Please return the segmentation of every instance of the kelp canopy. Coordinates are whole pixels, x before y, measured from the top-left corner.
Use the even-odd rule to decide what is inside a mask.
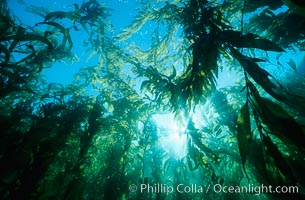
[[[138,13],[133,22],[115,36],[110,19],[112,9],[96,0],[89,0],[79,5],[75,4],[71,11],[49,11],[28,6],[29,11],[41,16],[45,19],[30,27],[18,23],[9,11],[6,2],[2,0],[0,19],[0,158],[0,199],[226,199],[304,199],[305,190],[305,143],[304,66],[297,66],[294,60],[299,59],[305,47],[305,6],[302,2],[291,0],[276,1],[250,0],[239,1],[221,0],[202,0],[144,1],[138,2]],[[73,46],[77,39],[70,33],[85,33],[90,58],[96,58],[97,62],[89,66],[82,66],[71,84],[47,83],[42,76],[43,72],[59,61],[68,62],[73,59]],[[283,186],[281,192],[258,190],[243,192],[215,191],[215,186],[226,186],[274,186]],[[165,138],[166,127],[161,127],[158,120],[163,115],[168,123],[173,120],[171,132],[175,133],[185,149],[180,151],[177,140],[172,152],[168,150],[169,143]],[[180,184],[187,186],[202,186],[204,191],[179,192],[157,191],[155,187],[170,186],[175,188]],[[146,26],[150,26],[147,36],[150,40],[150,47],[145,49],[135,37]],[[237,80],[221,80],[227,72]],[[153,190],[140,190],[141,184],[153,186]],[[221,87],[221,82],[233,82]],[[176,116],[171,120],[170,113]],[[139,191],[133,191],[136,185]]]

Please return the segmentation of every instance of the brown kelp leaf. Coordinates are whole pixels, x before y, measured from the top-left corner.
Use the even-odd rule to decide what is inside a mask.
[[[295,121],[295,119],[280,106],[277,104],[266,98],[260,97],[255,99],[257,100],[258,105],[261,110],[261,112],[263,123],[265,123],[271,131],[272,135],[273,134],[285,142],[289,142],[297,146],[299,149],[304,150],[305,144],[305,135],[303,131],[303,129],[299,123]]]
[[[193,120],[189,120],[187,127],[188,131],[189,129],[189,135],[192,137],[190,137],[192,142],[201,150],[206,153],[208,153],[212,155],[216,156],[214,152],[215,151],[213,151],[206,145],[201,141],[202,137],[201,133],[196,129],[193,122],[191,121]]]
[[[294,182],[295,180],[295,178],[286,160],[282,154],[279,150],[277,146],[273,143],[269,136],[266,136],[262,135],[262,137],[264,144],[266,147],[266,149],[271,157],[273,158],[274,162],[277,167],[282,173],[284,175],[291,181]]]
[[[37,24],[46,24],[52,26],[53,26],[58,29],[60,30],[60,31],[63,35],[62,44],[62,48],[65,48],[66,46],[66,42],[70,43],[68,45],[68,50],[69,52],[72,48],[73,44],[72,39],[69,32],[69,29],[68,29],[64,27],[58,23],[54,22],[41,22]]]
[[[202,161],[203,154],[200,150],[193,146],[193,144],[190,139],[188,142],[188,152],[187,156],[186,156],[189,169],[192,171],[196,170],[197,168],[203,164],[205,164]]]
[[[233,55],[239,62],[246,71],[255,81],[258,84],[269,94],[277,100],[285,102],[287,99],[285,96],[278,93],[277,90],[282,90],[283,87],[279,84],[275,78],[268,72],[260,67],[257,63],[262,61],[261,59],[253,58],[248,57],[243,55],[238,51],[234,48],[230,48]]]
[[[267,51],[285,52],[284,51],[284,50],[276,44],[273,42],[267,39],[263,38],[258,35],[252,33],[248,33],[244,35],[242,35],[240,31],[227,30],[223,32],[223,34],[224,40],[234,46],[240,48],[255,48]]]
[[[5,16],[1,13],[0,14],[0,34],[1,36],[5,34],[12,26],[13,22],[12,21],[9,17]]]
[[[27,46],[31,51],[31,53],[23,58],[17,62],[16,61],[16,65],[21,63],[24,62],[25,62],[35,57],[36,56],[36,52],[34,46],[30,44],[25,44],[25,46]]]
[[[45,37],[43,36],[32,33],[27,33],[25,34],[20,34],[12,35],[1,38],[1,41],[5,41],[14,40],[11,44],[9,48],[10,51],[12,51],[18,43],[18,42],[29,41],[39,41],[48,45],[48,48],[52,49],[53,47],[52,43]]]
[[[296,0],[282,0],[291,10],[297,14],[302,16],[305,17],[305,3],[304,1]]]
[[[266,149],[266,147],[264,147],[263,155],[264,159],[264,167],[266,171],[265,173],[265,177],[264,177],[269,184],[274,185],[280,185],[284,184],[285,180],[283,180],[283,176],[279,173],[279,170],[275,163],[274,159],[272,157]]]
[[[0,44],[0,57],[2,53],[3,55],[4,53],[4,58],[0,60],[0,66],[4,66],[9,62],[10,58],[10,53],[9,51],[4,45]]]
[[[245,164],[246,159],[249,152],[249,146],[252,139],[251,127],[250,122],[250,116],[248,102],[246,102],[243,106],[239,112],[237,120],[237,128],[238,134],[237,132],[238,145],[242,163],[244,171],[246,175]]]
[[[270,175],[272,175],[267,171],[266,166],[268,165],[267,161],[268,162],[265,158],[265,155],[266,153],[264,149],[264,145],[262,144],[261,140],[256,139],[252,139],[251,143],[249,147],[249,152],[247,157],[249,165],[252,165],[256,170],[252,171],[255,173],[256,179],[260,182],[269,183],[267,184],[275,183],[273,182],[269,182],[268,179],[270,179]]]
[[[76,12],[71,11],[69,12],[60,11],[56,11],[54,12],[48,13],[45,17],[44,21],[49,21],[53,19],[60,19],[67,18],[71,20],[72,21],[79,21],[80,17],[80,15]]]

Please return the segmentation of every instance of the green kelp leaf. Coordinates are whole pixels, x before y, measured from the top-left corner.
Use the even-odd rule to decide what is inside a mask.
[[[260,67],[257,63],[263,61],[263,60],[255,58],[251,58],[243,55],[240,52],[233,48],[231,48],[231,51],[233,55],[239,62],[246,71],[255,81],[258,84],[269,94],[277,100],[285,102],[287,99],[285,96],[278,93],[277,90],[283,90],[283,88],[275,78],[268,72]]]
[[[249,165],[247,165],[251,167],[253,166],[256,170],[251,171],[254,172],[257,180],[260,182],[269,183],[269,182],[265,180],[267,179],[269,174],[266,169],[266,161],[264,158],[265,151],[264,151],[262,142],[260,140],[253,138],[249,147],[249,152],[247,156],[247,158]]]
[[[44,24],[52,26],[60,30],[60,31],[63,35],[62,44],[62,48],[65,48],[66,44],[67,41],[69,43],[68,48],[68,50],[69,52],[72,48],[73,44],[72,39],[69,32],[69,29],[68,29],[64,27],[60,24],[55,22],[41,22],[37,24]]]
[[[255,48],[267,51],[285,52],[284,51],[284,50],[276,44],[273,42],[267,39],[263,38],[258,35],[252,33],[248,33],[244,35],[242,35],[240,31],[227,30],[223,32],[223,34],[224,40],[234,46],[240,48]]]
[[[295,178],[292,171],[290,169],[286,159],[285,158],[279,150],[277,146],[274,144],[269,136],[266,136],[262,135],[264,144],[266,147],[266,149],[271,157],[273,158],[274,162],[277,167],[282,173],[282,174],[286,176],[290,181],[295,182]]]
[[[237,133],[238,145],[242,163],[245,174],[247,175],[245,168],[245,164],[247,156],[249,152],[249,146],[251,142],[252,138],[251,128],[250,121],[250,116],[248,102],[246,102],[243,106],[239,112],[237,120]]]
[[[0,16],[0,36],[4,35],[8,30],[12,27],[13,23],[11,19],[9,17],[5,16],[1,13]]]
[[[9,51],[4,45],[0,44],[0,66],[4,66],[9,62],[10,58],[10,53]],[[3,59],[1,58],[1,54],[4,54]]]
[[[31,51],[31,53],[23,58],[17,62],[16,61],[16,65],[21,63],[24,62],[25,62],[31,59],[36,56],[36,52],[34,46],[30,44],[26,44],[26,45]]]
[[[216,156],[213,150],[210,149],[207,145],[202,142],[202,135],[199,130],[195,128],[194,124],[191,119],[188,123],[187,128],[189,132],[188,132],[190,136],[192,143],[197,146],[200,150],[206,153]]]
[[[193,159],[192,159],[190,155],[189,155],[186,157],[187,159],[188,166],[191,171],[193,171],[197,169],[199,167],[200,163]]]
[[[44,21],[48,21],[56,19],[60,19],[67,18],[71,20],[72,21],[79,21],[80,17],[80,15],[76,12],[71,11],[69,12],[60,11],[56,11],[54,12],[48,13],[45,17]]]
[[[144,25],[148,20],[153,19],[153,16],[151,12],[140,12],[138,16],[136,16],[134,21],[127,27],[120,32],[117,37],[118,37],[119,40],[125,40],[129,39],[132,35],[133,34],[139,31]]]
[[[52,49],[53,47],[52,43],[45,37],[43,36],[31,33],[25,33],[27,34],[22,34],[12,35],[5,37],[1,38],[1,41],[5,41],[14,40],[11,44],[9,48],[9,50],[13,50],[18,43],[18,42],[27,41],[39,41],[46,44],[48,47],[48,48]]]
[[[172,68],[172,70],[173,68],[172,73],[169,77],[170,80],[172,80],[176,77],[177,73],[176,69],[173,65]]]
[[[188,152],[187,156],[186,156],[189,169],[192,171],[196,170],[197,168],[203,164],[202,162],[202,158],[203,154],[197,148],[193,146],[193,144],[190,139],[188,142]]]
[[[305,2],[300,0],[282,0],[291,10],[297,14],[302,16],[305,17]]]
[[[268,184],[273,185],[280,185],[284,184],[283,176],[279,173],[279,170],[276,165],[274,160],[267,150],[264,148],[263,154],[264,160],[264,167],[266,171],[264,175],[266,176],[264,177],[263,177]],[[259,173],[261,173],[260,171]]]
[[[305,177],[305,167],[304,156],[302,157],[300,156],[299,158],[291,157],[287,157],[286,159],[288,164],[294,175],[294,177]],[[302,179],[303,178],[297,180],[302,184],[303,188],[305,185],[305,180],[304,178]]]
[[[300,150],[304,150],[305,144],[305,135],[302,127],[299,123],[295,121],[295,119],[280,106],[267,98],[259,97],[260,98],[256,98],[256,100],[260,109],[262,119],[263,123],[267,125],[271,132],[273,134],[284,142],[289,143],[287,144],[291,143],[297,146]]]

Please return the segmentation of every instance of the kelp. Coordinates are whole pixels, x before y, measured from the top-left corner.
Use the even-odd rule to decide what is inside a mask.
[[[258,168],[266,169],[267,176],[266,180],[273,184],[282,184],[287,181],[292,183],[296,181],[296,177],[294,172],[294,168],[290,163],[289,157],[295,154],[291,152],[289,156],[283,154],[283,153],[279,148],[279,142],[275,143],[274,135],[278,139],[288,148],[292,149],[298,149],[300,156],[304,154],[304,137],[305,137],[303,125],[299,123],[286,111],[279,105],[268,99],[260,96],[259,92],[250,80],[247,80],[247,85],[248,89],[247,96],[248,102],[251,107],[259,135],[264,148],[263,152],[264,159],[264,163],[261,167],[257,161],[251,160],[255,157],[250,157],[249,163],[251,163]],[[249,148],[249,144],[244,140],[241,144]],[[245,150],[241,151],[241,157],[243,152],[245,155]],[[272,139],[269,137],[273,135]]]
[[[22,59],[16,62],[16,65],[20,64],[26,61],[28,61],[35,57],[36,56],[36,52],[34,46],[30,44],[25,44],[26,48],[27,46],[28,48],[31,52],[30,54],[26,56]],[[40,69],[39,71],[41,71]]]
[[[111,10],[98,3],[96,0],[92,0],[87,2],[83,2],[81,6],[74,4],[75,10],[67,12],[63,11],[57,11],[48,13],[45,17],[43,22],[38,24],[47,24],[54,27],[58,29],[63,33],[64,37],[62,43],[62,47],[65,47],[67,40],[69,44],[68,49],[72,49],[72,41],[70,35],[68,31],[72,28],[77,31],[79,31],[78,25],[80,26],[90,35],[89,40],[91,43],[99,46],[99,48],[103,48],[105,46],[104,41],[105,34],[107,27],[109,23],[106,18],[108,17]],[[69,19],[74,25],[70,28],[65,28],[60,24],[55,21],[61,19]],[[102,43],[97,43],[98,40],[102,40]],[[90,26],[91,30],[88,29],[88,25]],[[97,36],[99,39],[93,39]]]
[[[139,75],[148,79],[143,81],[141,89],[145,89],[155,95],[158,103],[169,101],[174,111],[181,110],[186,110],[188,111],[201,101],[205,101],[207,97],[211,95],[215,89],[219,66],[218,59],[222,56],[229,59],[237,59],[245,73],[247,95],[247,101],[240,111],[237,121],[237,137],[242,164],[245,172],[246,170],[245,162],[251,147],[252,134],[251,130],[252,116],[260,130],[263,122],[265,128],[261,130],[261,134],[273,134],[289,146],[294,146],[303,151],[301,147],[304,135],[302,126],[297,122],[280,106],[267,99],[260,96],[255,86],[250,81],[248,75],[266,92],[274,98],[291,106],[291,100],[297,96],[288,92],[280,82],[269,72],[259,64],[267,61],[267,60],[246,55],[243,53],[243,49],[255,49],[263,51],[281,52],[285,52],[281,42],[276,42],[272,36],[271,41],[268,35],[259,33],[255,31],[244,33],[233,28],[229,24],[219,12],[217,7],[210,7],[208,2],[191,1],[184,4],[184,8],[179,12],[182,19],[185,37],[189,40],[188,54],[189,59],[180,75],[176,72],[171,76],[163,74],[161,69],[160,71],[150,66],[146,67],[133,63],[139,69],[144,70]],[[268,140],[263,144],[269,147],[269,153],[265,153],[266,167],[269,171],[278,167],[289,179],[293,180],[291,173],[285,169],[284,165],[280,165],[281,154],[276,149],[274,143]],[[187,158],[188,164],[193,171],[203,164],[199,160],[204,156],[201,152],[209,152],[198,140],[194,140],[189,146],[189,154]],[[279,8],[284,4],[281,2],[274,3],[256,2],[249,2],[249,5],[245,4],[245,12],[251,12],[263,5],[267,5],[271,9]],[[150,13],[146,16],[142,12],[133,24],[137,26],[138,31],[148,20],[156,20]],[[131,36],[133,32],[129,27],[121,33]],[[285,136],[288,130],[284,127],[289,127],[295,131],[290,136]],[[273,181],[280,181],[280,177],[275,172]],[[259,14],[271,14],[271,11],[265,9]],[[278,18],[273,12],[271,17]],[[279,122],[284,122],[279,126],[275,124]],[[297,138],[303,138],[297,142]],[[253,115],[249,114],[252,109]],[[190,135],[190,137],[198,137]],[[268,137],[264,135],[260,137]]]
[[[67,18],[71,20],[72,21],[78,21],[80,17],[80,15],[79,14],[74,12],[75,11],[68,12],[60,11],[56,11],[54,12],[48,13],[45,17],[44,21],[48,21],[56,19],[60,19]]]
[[[305,17],[304,10],[305,12],[305,6],[304,2],[300,1],[292,0],[283,0],[283,1],[292,11],[293,12],[304,17]]]
[[[276,44],[273,42],[267,39],[263,38],[258,35],[251,33],[247,33],[243,35],[240,31],[229,30],[225,30],[222,34],[223,34],[223,38],[225,42],[229,43],[235,47],[240,48],[255,48],[267,51],[284,52],[284,50]]]
[[[72,39],[69,33],[69,29],[60,24],[60,22],[56,22],[58,13],[56,13],[48,15],[47,19],[53,21],[45,21],[37,24],[29,30],[20,26],[15,26],[12,20],[8,23],[5,17],[1,17],[2,21],[1,25],[2,31],[0,36],[1,46],[1,102],[8,106],[12,113],[10,119],[12,126],[6,131],[5,135],[1,135],[2,143],[8,142],[0,152],[6,155],[1,157],[1,160],[8,160],[5,165],[1,165],[1,198],[28,198],[33,195],[38,196],[37,189],[43,182],[49,166],[63,148],[74,129],[76,124],[79,125],[90,112],[86,109],[89,102],[84,98],[80,101],[73,97],[73,101],[68,101],[66,97],[68,90],[62,86],[59,90],[55,88],[56,84],[50,84],[45,95],[40,95],[41,84],[38,79],[38,74],[42,71],[45,64],[53,62],[58,59],[63,59],[70,53],[73,44]],[[97,130],[93,128],[95,119],[92,115],[89,117],[91,139]],[[18,103],[29,108],[24,111],[16,106]],[[95,107],[91,110],[99,117],[100,111]],[[14,58],[15,53],[21,55],[20,59],[15,62]],[[85,142],[83,149],[88,149],[91,143]],[[59,41],[60,35],[56,35],[53,31],[62,33],[62,41]],[[80,105],[84,103],[83,109],[74,104],[76,101]],[[87,16],[87,21],[83,21],[84,26],[91,19]],[[14,103],[10,104],[6,99],[13,99]],[[42,25],[53,30],[47,29],[43,30]],[[24,98],[28,98],[30,103],[25,102]],[[93,9],[87,4],[86,9]],[[61,124],[60,119],[66,122]],[[36,97],[32,96],[32,93],[36,94]],[[11,159],[13,157],[17,159]]]
[[[246,102],[241,109],[238,116],[237,121],[237,137],[240,154],[243,167],[245,173],[246,173],[245,166],[246,159],[248,154],[250,145],[252,138],[251,126],[250,119],[250,115],[248,103]]]
[[[131,26],[130,26],[118,35],[118,37],[120,40],[124,40],[129,39],[132,35],[134,33],[140,30],[145,23],[150,19],[152,19],[152,15],[151,17],[150,14],[149,14],[145,12],[141,13],[140,13],[134,21]]]
[[[268,6],[269,9],[274,10],[278,9],[279,8],[283,5],[283,2],[281,1],[276,1],[266,0],[268,1],[262,0],[250,0],[246,2],[245,3],[244,8],[244,12],[249,13],[247,12],[252,12],[256,11],[256,9],[266,6]]]
[[[176,23],[180,21],[179,17],[182,11],[182,9],[176,5],[167,2],[164,6],[160,8],[157,8],[147,11],[148,10],[140,11],[131,24],[131,25],[122,30],[117,36],[119,40],[128,40],[131,36],[139,31],[143,26],[151,21],[154,21],[171,24],[172,23]]]
[[[51,42],[46,38],[43,36],[35,34],[30,33],[26,33],[22,34],[18,33],[19,34],[3,37],[0,38],[0,41],[8,41],[13,40],[13,41],[10,46],[9,49],[11,52],[14,49],[19,42],[30,41],[38,41],[46,44],[50,49],[54,47],[53,46]]]
[[[11,28],[13,24],[12,18],[11,20],[8,16],[5,16],[1,11],[0,18],[0,36],[2,36],[9,31],[10,27]]]
[[[266,149],[272,158],[273,158],[276,165],[279,169],[288,179],[291,183],[295,182],[296,180],[290,168],[288,163],[287,163],[286,159],[279,150],[277,146],[273,143],[269,136],[266,136],[262,135],[263,138],[262,139],[263,142],[266,147]]]
[[[4,66],[7,65],[10,59],[10,53],[8,49],[3,45],[0,44],[0,49],[1,53],[4,53],[4,58],[2,62],[1,61],[0,65]]]
[[[294,13],[289,11],[280,13],[276,15],[269,15],[270,9],[264,9],[263,11],[255,15],[254,17],[250,18],[249,22],[244,25],[247,29],[254,33],[262,33],[263,37],[271,39],[273,41],[277,41],[281,46],[285,48],[290,47],[296,45],[299,49],[304,49],[304,29],[297,27],[303,27],[305,18]]]
[[[61,25],[59,23],[53,22],[42,22],[37,24],[38,25],[42,24],[46,24],[52,26],[53,26],[58,29],[60,30],[60,31],[63,35],[62,43],[61,45],[62,47],[60,48],[65,49],[67,41],[69,43],[68,47],[66,51],[70,51],[72,49],[73,43],[71,37],[69,33],[69,30],[65,28]]]
[[[189,51],[190,49],[190,59],[182,75],[173,82],[174,87],[166,87],[173,94],[165,96],[170,96],[170,101],[175,111],[181,109],[180,105],[186,106],[190,108],[195,104],[199,103],[200,100],[206,96],[210,95],[215,88],[216,84],[216,80],[218,73],[218,59],[222,54],[226,57],[228,57],[227,45],[230,48],[254,48],[268,51],[283,52],[284,50],[275,43],[256,34],[252,33],[248,33],[243,35],[241,31],[230,30],[228,24],[217,10],[217,7],[210,10],[203,6],[197,8],[194,0],[190,4],[186,4],[187,7],[183,10],[180,9],[178,13],[180,13],[184,24],[184,33],[190,42]],[[263,73],[267,77],[262,77],[260,80],[256,79],[270,93],[271,93],[278,98],[284,98],[279,95],[267,87],[278,88],[282,86],[276,86],[271,81],[267,81],[268,77],[271,77],[266,70],[256,67],[254,68],[256,71],[250,71],[251,67],[247,67],[252,75]],[[246,59],[240,60],[244,57],[231,50],[232,56],[237,58],[246,65],[255,65],[258,60],[252,59],[256,61],[246,63]],[[135,21],[133,24],[140,23],[142,24],[147,23],[147,19],[142,19],[143,12]],[[158,21],[157,17],[148,13],[145,17],[150,16],[149,19]],[[125,31],[131,34],[134,32],[126,28],[122,33]],[[169,3],[161,9],[169,9]],[[174,22],[174,21],[174,17],[170,19]],[[258,70],[261,72],[255,72]]]
[[[286,101],[286,97],[282,94],[285,94],[285,91],[281,84],[279,84],[275,78],[268,72],[260,67],[257,63],[257,62],[261,62],[265,60],[263,60],[249,57],[243,55],[235,49],[231,48],[230,50],[234,56],[239,62],[248,74],[267,92],[273,97],[280,101]]]
[[[201,194],[174,194],[133,193],[127,190],[131,184],[166,184],[176,186],[182,183],[240,185],[246,182],[245,175],[250,183],[273,185],[297,185],[302,193],[304,188],[304,125],[301,119],[293,115],[290,109],[301,103],[303,98],[289,92],[275,75],[263,66],[270,61],[267,56],[256,57],[257,53],[266,51],[275,53],[278,64],[280,55],[303,40],[302,29],[296,30],[292,22],[302,24],[301,17],[288,10],[276,15],[270,10],[281,7],[282,2],[247,1],[243,4],[239,1],[203,1],[195,0],[185,1],[161,2],[152,6],[148,1],[133,22],[117,36],[113,36],[108,18],[110,10],[95,0],[91,0],[75,6],[73,11],[36,11],[45,19],[31,28],[19,26],[7,15],[0,16],[0,87],[0,110],[1,148],[0,195],[4,199],[24,199],[28,198],[47,199],[61,198],[66,199],[161,199],[165,198],[196,199],[202,198]],[[49,67],[56,61],[67,58],[71,53],[75,38],[70,34],[73,30],[86,32],[89,57],[98,57],[98,63],[88,66],[82,66],[71,85],[66,86],[59,83],[45,83],[40,77],[45,67]],[[175,127],[170,131],[186,137],[187,155],[171,156],[164,146],[159,144],[164,136],[157,123],[152,122],[152,116],[161,113],[173,113],[187,121],[183,131]],[[218,74],[224,69],[228,71],[233,69],[243,76],[234,87],[218,88]],[[150,48],[144,49],[131,38],[147,24],[158,25],[147,35],[152,36]],[[207,193],[206,198],[231,199],[243,199],[249,197],[235,195]],[[267,194],[259,197],[265,199],[289,198],[290,194],[285,196],[273,194]],[[254,16],[248,16],[250,25],[242,14],[255,11]],[[288,62],[292,69],[297,69],[296,63]],[[301,199],[303,194],[292,198]],[[179,125],[184,126],[181,120]]]
[[[75,10],[67,12],[63,11],[57,11],[51,12],[46,15],[44,19],[44,21],[53,21],[56,19],[62,19],[66,18],[71,20],[72,22],[76,23],[80,23],[84,27],[88,24],[92,23],[93,24],[100,18],[105,19],[110,14],[106,13],[110,11],[111,10],[106,8],[95,0],[90,0],[92,1],[84,2],[80,6],[76,4],[74,4],[74,6]]]
[[[255,99],[255,106],[257,106],[258,113],[260,116],[263,123],[266,124],[269,129],[271,134],[273,134],[278,137],[286,143],[288,144],[291,143],[297,146],[300,150],[304,152],[304,141],[305,137],[304,128],[289,114],[280,106],[268,99],[262,97],[256,96]]]

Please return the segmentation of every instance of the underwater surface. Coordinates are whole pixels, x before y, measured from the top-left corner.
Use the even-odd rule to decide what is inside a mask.
[[[275,1],[253,0],[103,0],[0,0],[0,200],[35,199],[169,200],[247,200],[266,200],[305,199],[305,2],[292,0]]]

